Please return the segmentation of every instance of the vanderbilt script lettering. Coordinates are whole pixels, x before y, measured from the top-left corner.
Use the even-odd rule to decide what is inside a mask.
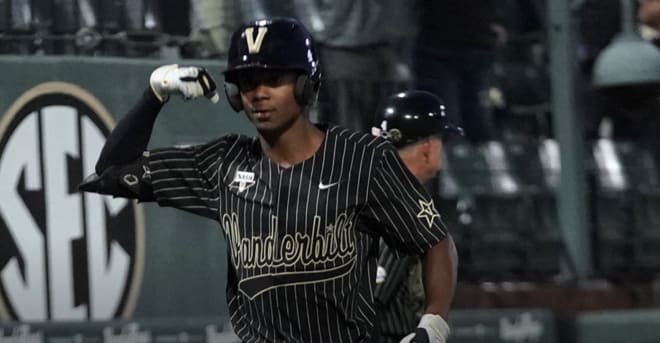
[[[292,234],[286,234],[280,237],[278,231],[278,216],[271,216],[268,236],[241,237],[241,230],[236,213],[223,215],[222,224],[230,244],[233,263],[238,268],[249,269],[267,267],[284,267],[298,265],[308,265],[314,263],[325,263],[353,255],[355,251],[354,241],[352,236],[353,216],[342,214],[338,216],[333,224],[329,224],[322,231],[321,216],[314,216],[311,234],[299,232]]]

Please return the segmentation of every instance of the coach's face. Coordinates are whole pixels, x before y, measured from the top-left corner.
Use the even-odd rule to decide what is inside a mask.
[[[240,90],[241,98],[246,114],[258,131],[284,130],[289,127],[297,120],[301,117],[302,109],[296,101],[294,95],[295,83],[297,75],[295,72],[273,70],[256,69],[243,71],[238,76],[238,85]]]

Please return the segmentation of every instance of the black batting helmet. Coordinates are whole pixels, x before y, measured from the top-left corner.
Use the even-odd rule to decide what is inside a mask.
[[[312,103],[316,96],[320,83],[320,76],[319,63],[312,36],[300,22],[291,18],[278,17],[270,19],[258,20],[243,25],[236,30],[232,36],[228,53],[227,68],[224,73],[225,79],[225,91],[231,106],[238,112],[242,109],[237,82],[237,74],[244,70],[255,69],[289,70],[297,71],[301,74],[296,81],[295,94],[297,102],[304,106]]]
[[[376,115],[375,126],[371,129],[374,135],[381,136],[389,140],[398,148],[414,143],[422,139],[435,135],[443,135],[449,133],[463,135],[463,129],[450,123],[445,112],[444,102],[438,97],[430,92],[419,90],[409,90],[390,96],[386,101],[380,112]]]

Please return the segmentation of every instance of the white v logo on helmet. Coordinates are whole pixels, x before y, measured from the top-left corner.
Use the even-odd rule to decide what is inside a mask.
[[[263,40],[268,29],[267,27],[259,27],[258,30],[256,40],[253,35],[254,27],[249,27],[244,31],[248,48],[248,52],[251,54],[259,53]]]

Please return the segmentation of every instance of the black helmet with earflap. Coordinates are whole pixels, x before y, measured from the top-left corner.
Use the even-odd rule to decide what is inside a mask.
[[[225,92],[230,104],[235,111],[241,111],[242,107],[237,80],[237,75],[242,71],[250,69],[263,69],[296,71],[300,72],[295,88],[295,96],[298,103],[303,106],[309,105],[315,101],[320,84],[320,76],[319,63],[312,36],[300,22],[291,18],[277,18],[258,20],[243,25],[236,30],[232,36],[228,53],[227,68],[224,73],[225,79]]]
[[[409,90],[392,95],[388,98],[381,110],[377,115],[372,131],[373,135],[381,136],[389,140],[398,148],[414,143],[422,139],[435,135],[455,134],[464,135],[463,129],[451,123],[446,115],[444,102],[438,97],[430,92],[419,90]]]

